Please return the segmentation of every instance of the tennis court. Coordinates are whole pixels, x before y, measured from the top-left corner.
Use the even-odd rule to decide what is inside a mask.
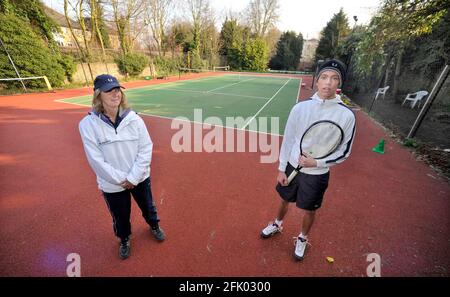
[[[450,191],[449,185],[422,162],[417,162],[408,151],[394,140],[361,110],[355,110],[357,121],[357,135],[350,160],[332,169],[333,176],[316,226],[311,234],[312,248],[301,264],[292,259],[293,237],[297,235],[302,213],[292,208],[284,224],[284,233],[269,240],[261,240],[260,232],[274,216],[279,205],[279,199],[274,189],[278,163],[261,163],[261,157],[267,153],[261,146],[257,152],[249,150],[195,151],[198,141],[194,139],[194,150],[177,154],[172,145],[175,132],[170,119],[181,116],[193,121],[194,109],[202,109],[204,122],[211,115],[223,120],[227,116],[247,118],[236,129],[245,130],[246,139],[257,134],[247,131],[253,128],[248,122],[268,116],[278,117],[282,134],[287,115],[297,99],[304,100],[311,96],[311,77],[225,73],[212,72],[158,80],[128,82],[124,84],[133,109],[148,115],[142,117],[154,142],[151,170],[153,191],[167,239],[163,244],[153,241],[135,203],[132,212],[132,255],[126,262],[117,258],[117,244],[111,225],[111,218],[85,155],[78,130],[79,122],[91,108],[92,88],[57,90],[53,92],[5,96],[0,99],[0,131],[8,143],[0,148],[1,186],[0,215],[2,219],[0,268],[3,276],[66,276],[68,255],[75,253],[81,257],[81,276],[365,276],[368,268],[367,254],[375,253],[381,256],[382,276],[448,275],[449,260],[447,247],[449,230],[448,199]],[[386,140],[385,155],[374,153],[372,149],[382,137]],[[281,145],[281,137],[271,137],[277,145]],[[221,137],[228,143],[226,134],[217,133]],[[326,257],[334,257],[334,263],[327,262]],[[257,137],[266,138],[263,132]],[[421,251],[428,251],[424,258]]]
[[[252,74],[230,74],[216,73],[216,75],[196,79],[184,80],[125,90],[126,95],[133,109],[141,114],[166,118],[183,117],[193,122],[203,122],[197,118],[200,111],[203,121],[208,122],[207,117],[218,117],[225,127],[262,132],[270,132],[277,135],[282,133],[290,110],[300,96],[301,77],[291,76],[264,75]],[[61,102],[70,103],[85,106],[91,106],[92,95],[59,100]],[[270,117],[279,118],[279,127],[271,127]],[[235,122],[227,121],[227,117],[240,118],[240,120]],[[260,121],[265,123],[260,125]]]

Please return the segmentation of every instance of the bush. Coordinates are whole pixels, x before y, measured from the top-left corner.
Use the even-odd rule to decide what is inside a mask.
[[[64,82],[65,71],[62,65],[58,61],[60,54],[52,51],[42,38],[30,29],[30,24],[26,21],[16,16],[9,14],[0,14],[0,37],[3,41],[20,74],[21,77],[42,76],[47,76],[52,86],[62,86]],[[18,77],[9,61],[8,56],[4,53],[4,49],[0,47],[0,77],[9,77],[7,78]],[[33,80],[26,83],[29,88],[46,88],[44,80]],[[20,81],[16,83],[10,83],[6,84],[7,88],[21,87]]]
[[[405,141],[404,139],[403,145],[407,147],[411,147],[415,148],[418,147],[418,142],[417,144],[416,140],[409,138],[405,138]]]
[[[268,61],[268,50],[266,42],[260,38],[256,38],[254,39],[249,39],[243,46],[241,54],[242,68],[243,70],[260,71],[265,71],[267,67]]]
[[[140,54],[136,54],[130,53],[116,59],[115,61],[118,66],[119,70],[120,73],[127,76],[137,76],[142,73],[144,69],[148,64],[148,60],[147,56]]]
[[[181,56],[180,56],[172,58],[158,57],[154,57],[153,61],[155,68],[156,72],[159,74],[166,74],[164,75],[174,74],[178,73],[178,69],[185,66],[183,66],[183,57]]]
[[[58,60],[58,63],[62,66],[65,71],[65,75],[68,81],[71,82],[72,82],[73,78],[73,74],[75,73],[76,69],[76,65],[72,56],[65,54],[61,54],[61,55]]]
[[[199,69],[207,69],[209,65],[208,61],[205,60],[200,57],[200,54],[195,52],[189,51],[190,52],[186,52],[184,56],[184,64],[187,66],[184,66],[188,68]]]

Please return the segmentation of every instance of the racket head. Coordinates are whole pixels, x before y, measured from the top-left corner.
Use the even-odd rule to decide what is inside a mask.
[[[315,159],[321,159],[325,158],[335,152],[342,142],[344,135],[342,128],[336,123],[332,121],[328,120],[322,120],[314,123],[305,131],[300,142],[300,150],[301,154],[306,153],[310,155]]]

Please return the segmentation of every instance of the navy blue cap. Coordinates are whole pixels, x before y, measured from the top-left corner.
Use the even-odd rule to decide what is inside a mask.
[[[94,81],[94,91],[98,89],[103,92],[105,92],[109,91],[114,88],[119,87],[123,88],[124,87],[119,84],[118,79],[113,76],[108,74],[101,74],[96,77]]]

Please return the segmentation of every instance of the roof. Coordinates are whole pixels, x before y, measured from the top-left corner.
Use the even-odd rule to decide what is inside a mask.
[[[43,5],[44,6],[44,10],[47,15],[48,16],[56,22],[59,26],[64,27],[68,27],[67,21],[65,15],[58,12],[47,6]],[[81,27],[79,23],[69,18],[73,29],[81,29]]]
[[[47,15],[48,16],[54,20],[60,27],[68,27],[67,21],[65,15],[60,13],[53,9],[44,5],[44,10]],[[72,28],[81,30],[81,26],[79,22],[75,21],[69,17]],[[116,35],[117,35],[117,30],[106,24],[105,25],[107,30],[109,34]],[[90,32],[91,24],[90,18],[85,18],[86,30]]]

